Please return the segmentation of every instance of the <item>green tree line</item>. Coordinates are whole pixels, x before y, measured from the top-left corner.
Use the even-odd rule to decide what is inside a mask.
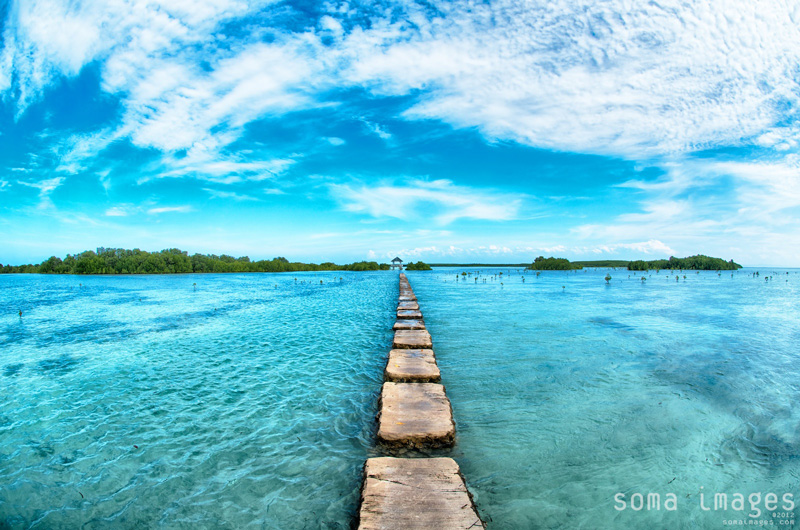
[[[283,257],[277,257],[270,260],[251,261],[247,256],[236,258],[228,255],[196,254],[189,256],[187,252],[176,248],[163,250],[159,252],[149,252],[136,249],[131,250],[100,247],[96,251],[86,251],[76,255],[69,254],[63,259],[53,256],[39,264],[32,264],[16,266],[0,264],[0,272],[5,273],[82,274],[155,274],[200,273],[263,272],[331,271],[336,270],[361,271],[380,270],[389,270],[391,266],[371,261],[363,261],[345,265],[339,265],[329,262],[319,264],[292,262]]]
[[[736,270],[743,267],[732,260],[726,261],[720,258],[716,258],[703,255],[697,255],[684,258],[676,258],[671,256],[668,260],[662,259],[649,261],[637,260],[628,263],[628,269],[638,271],[671,269],[672,270]]]
[[[418,263],[410,262],[405,266],[406,271],[407,270],[432,270],[431,266],[421,261],[416,262]]]
[[[530,270],[571,270],[582,269],[582,266],[575,264],[564,258],[556,258],[552,257],[546,258],[538,256],[531,265],[527,267]]]

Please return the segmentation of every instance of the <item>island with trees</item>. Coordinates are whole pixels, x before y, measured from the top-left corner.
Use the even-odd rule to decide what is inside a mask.
[[[421,261],[416,262],[418,263],[410,262],[406,266],[405,264],[405,269],[411,271],[413,270],[420,271],[432,270],[431,266]]]
[[[527,267],[527,269],[540,271],[545,270],[573,270],[582,269],[583,267],[577,264],[572,263],[568,260],[564,258],[556,258],[552,257],[546,258],[540,256],[535,259],[533,263]]]
[[[87,251],[74,255],[68,254],[63,260],[54,256],[41,263],[16,266],[8,265],[0,265],[0,272],[5,273],[80,274],[156,274],[201,273],[270,272],[329,271],[362,271],[389,270],[391,266],[371,261],[363,261],[345,265],[339,265],[329,262],[319,264],[292,262],[283,257],[277,257],[270,260],[251,261],[247,256],[236,258],[228,255],[196,254],[189,256],[188,252],[173,248],[155,252],[100,247],[96,251]]]
[[[711,270],[715,271],[726,270],[736,270],[743,267],[732,260],[726,261],[720,258],[716,258],[703,255],[696,255],[683,258],[674,258],[647,261],[639,260],[626,262],[617,260],[572,262],[564,258],[545,258],[540,256],[526,269],[539,271],[548,270],[576,270],[585,267],[623,267],[633,271],[660,270],[666,269],[673,270]]]
[[[676,258],[671,256],[668,260],[663,259],[648,261],[639,260],[628,262],[627,269],[636,271],[657,270],[671,269],[669,270],[710,270],[714,271],[729,270],[737,270],[743,267],[732,260],[726,261],[720,258],[716,258],[703,255],[696,255],[683,258]]]

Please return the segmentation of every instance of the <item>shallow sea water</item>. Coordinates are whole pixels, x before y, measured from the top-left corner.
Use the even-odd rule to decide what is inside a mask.
[[[494,528],[723,528],[738,520],[793,529],[800,511],[782,509],[786,492],[800,506],[800,275],[796,270],[752,269],[729,272],[673,273],[636,273],[625,270],[547,271],[540,274],[508,269],[482,269],[475,283],[475,269],[446,269],[427,273],[407,272],[423,309],[457,423],[458,445],[452,455],[458,460],[483,518]],[[647,509],[647,493],[661,494],[661,510]],[[714,508],[715,493],[728,494],[728,510]],[[764,500],[769,492],[778,496],[777,510],[766,511]],[[744,510],[731,508],[734,493],[746,495]],[[677,510],[666,510],[663,504],[668,493],[675,493]],[[643,494],[644,509],[632,510],[631,501],[639,508],[637,493]],[[617,493],[624,494],[625,509],[614,501]],[[461,270],[474,272],[464,280],[456,278]],[[602,278],[610,272],[612,279],[608,286]]]
[[[396,272],[101,277],[0,275],[0,528],[349,528],[355,518],[364,459],[380,453],[374,448],[375,414],[397,295]],[[446,453],[458,460],[480,512],[491,528],[723,528],[731,520],[792,523],[800,511],[780,509],[787,492],[800,505],[800,276],[795,270],[764,269],[722,273],[648,274],[616,270],[609,285],[602,279],[609,270],[534,273],[505,268],[467,269],[446,269],[406,272],[422,306],[457,422],[458,446]],[[744,509],[713,510],[713,493],[760,493],[758,518],[748,499]],[[677,511],[630,508],[636,493],[676,494]],[[778,495],[778,510],[765,511],[765,494]],[[615,494],[623,493],[627,509],[616,511]],[[460,270],[473,273],[461,281]]]
[[[0,320],[0,528],[348,528],[357,508],[361,469],[374,440],[374,422],[385,354],[391,343],[392,312],[397,298],[396,275],[373,273],[278,274],[94,277],[18,275],[0,277],[3,314]]]

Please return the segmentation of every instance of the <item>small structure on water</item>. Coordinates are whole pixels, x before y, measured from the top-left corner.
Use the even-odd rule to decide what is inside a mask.
[[[398,257],[395,257],[392,261],[392,269],[396,268],[400,270],[404,270],[402,265],[403,261]]]

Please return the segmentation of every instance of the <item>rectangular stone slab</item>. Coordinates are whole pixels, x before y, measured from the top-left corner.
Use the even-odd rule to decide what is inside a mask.
[[[430,448],[449,447],[455,444],[455,426],[453,420],[451,406],[443,385],[432,383],[404,383],[384,382],[381,394],[381,406],[379,419],[378,440],[389,447]]]
[[[419,320],[423,318],[423,316],[421,312],[417,310],[398,310],[396,315],[397,319],[414,319]]]
[[[414,301],[399,301],[398,304],[398,310],[419,310],[420,308],[418,302]]]
[[[428,349],[432,348],[432,343],[431,336],[427,330],[396,330],[392,347],[395,349],[408,349],[417,348]]]
[[[399,301],[402,302],[406,301],[410,301],[414,302],[417,301],[416,296],[412,294],[401,294],[399,297]]]
[[[364,471],[364,480],[361,499],[359,530],[386,530],[390,529],[405,530],[473,530],[485,528],[472,501],[457,463],[450,458],[403,458],[380,457],[367,459]]]
[[[390,351],[388,360],[384,375],[386,381],[395,382],[418,383],[438,383],[440,379],[440,372],[432,349],[395,349]]]
[[[393,326],[393,330],[425,330],[426,328],[424,322],[421,320],[397,320]]]

